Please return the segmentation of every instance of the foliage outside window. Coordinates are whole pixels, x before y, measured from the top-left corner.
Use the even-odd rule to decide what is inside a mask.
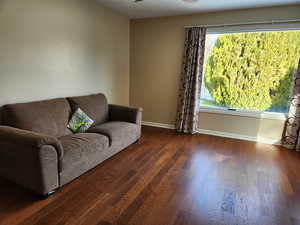
[[[288,101],[292,90],[295,71],[297,69],[300,53],[300,31],[274,31],[272,32],[254,32],[219,34],[208,34],[206,38],[206,46],[204,76],[202,85],[200,106],[229,109],[230,108],[242,110],[278,112],[287,112],[288,108]]]

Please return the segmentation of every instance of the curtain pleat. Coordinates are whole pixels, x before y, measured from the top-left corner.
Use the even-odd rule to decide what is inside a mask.
[[[178,132],[184,133],[188,133],[192,134],[196,132],[198,125],[199,103],[201,87],[203,70],[204,58],[205,46],[206,28],[196,27],[186,29],[185,47],[183,61],[180,84],[178,104],[177,114],[176,121],[176,128]]]
[[[293,93],[291,98],[290,99],[290,105],[288,117],[285,124],[285,129],[283,134],[282,143],[283,146],[289,149],[292,149],[296,151],[300,151],[300,137],[299,139],[300,133],[300,60],[299,63],[297,71],[295,76]]]

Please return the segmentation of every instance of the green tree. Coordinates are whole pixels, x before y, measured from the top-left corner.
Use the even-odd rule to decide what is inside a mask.
[[[286,109],[291,90],[294,74],[297,67],[300,53],[300,31],[288,31],[286,32],[264,32],[225,34],[220,35],[206,63],[205,80],[205,84],[211,95],[219,106],[220,105],[234,108],[256,110],[268,110],[274,108]]]

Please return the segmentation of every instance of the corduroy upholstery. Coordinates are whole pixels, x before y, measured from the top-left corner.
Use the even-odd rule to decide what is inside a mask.
[[[109,139],[109,145],[113,148],[124,148],[131,144],[135,141],[140,138],[141,132],[140,133],[140,128],[137,124],[125,122],[115,121],[111,121],[113,122],[109,122],[102,124],[98,125],[89,129],[87,132],[92,133],[96,133],[104,135],[108,137]]]
[[[62,164],[61,183],[62,185],[67,183],[79,176],[84,172],[94,167],[99,164],[99,161],[104,158],[103,152],[108,149],[109,145],[109,141],[107,137],[99,134],[89,133],[77,133],[79,134],[74,134],[66,136],[59,138],[60,142],[61,142],[65,152]]]
[[[3,114],[2,121],[4,125],[0,127],[0,176],[1,176],[32,190],[40,194],[46,194],[60,187],[74,179],[125,148],[139,139],[141,134],[141,125],[142,111],[140,108],[136,108],[113,105],[108,105],[106,98],[103,94],[96,94],[87,96],[55,99],[35,102],[7,105],[3,107]],[[79,107],[96,122],[93,127],[89,129],[87,133],[74,134],[67,128],[67,124],[72,114],[72,109]]]
[[[0,174],[1,176],[41,194],[45,194],[58,187],[59,187],[59,181],[60,159],[62,159],[63,153],[62,147],[59,141],[54,137],[42,135],[32,132],[4,126],[0,126]]]
[[[93,120],[95,125],[108,121],[109,113],[108,105],[106,97],[102,94],[98,94],[94,95],[76,97],[71,97],[67,98],[70,103],[72,110],[73,114],[77,109],[78,107],[82,110]]]
[[[62,98],[58,99],[26,103],[12,104],[3,106],[2,113],[2,121],[3,125],[11,126],[13,127],[57,137],[67,135],[72,133],[67,127],[68,122],[70,118],[71,109],[67,99]]]

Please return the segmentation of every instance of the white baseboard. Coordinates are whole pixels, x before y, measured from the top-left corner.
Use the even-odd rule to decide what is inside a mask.
[[[268,144],[277,145],[281,145],[281,140],[272,139],[266,138],[249,136],[232,133],[216,131],[203,129],[198,129],[198,133],[210,135],[223,137],[237,139],[249,141],[258,142]]]
[[[147,126],[156,127],[170,129],[175,129],[175,125],[169,124],[158,123],[152,122],[143,121],[142,124],[143,125]]]
[[[272,139],[266,138],[249,136],[232,133],[227,132],[223,132],[211,130],[202,129],[198,129],[198,133],[210,135],[223,137],[237,139],[249,141],[258,142],[268,144],[277,145],[281,145],[281,140]],[[142,124],[143,125],[155,127],[170,129],[175,129],[175,125],[171,124],[156,123],[154,122],[143,121]]]

